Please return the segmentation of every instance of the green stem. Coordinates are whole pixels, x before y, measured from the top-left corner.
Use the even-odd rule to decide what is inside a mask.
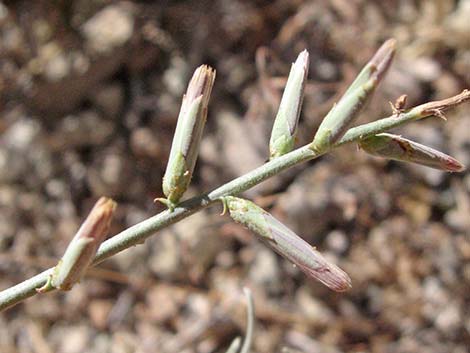
[[[404,124],[413,121],[424,118],[431,115],[431,114],[424,116],[421,114],[419,114],[413,109],[405,113],[402,113],[398,115],[393,115],[389,117],[369,123],[364,124],[350,129],[346,132],[342,138],[336,145],[342,145],[348,143],[353,142],[361,138],[364,138],[382,132],[386,131]]]
[[[95,265],[116,254],[132,246],[142,243],[149,237],[161,229],[175,223],[216,202],[220,197],[238,194],[295,165],[317,158],[328,151],[317,152],[311,149],[310,143],[291,152],[274,159],[244,175],[237,178],[208,193],[190,199],[179,204],[172,212],[166,210],[135,225],[110,238],[101,245],[93,263]],[[464,99],[452,99],[424,104],[399,115],[395,115],[350,129],[345,134],[332,148],[332,149],[344,144],[356,141],[366,136],[384,132],[390,129],[421,118],[432,115],[439,111],[462,102],[470,98],[469,92],[465,91],[456,97],[462,98],[465,94]],[[6,289],[0,292],[0,311],[10,307],[36,294],[36,290],[44,285],[53,269],[49,269],[12,287]]]

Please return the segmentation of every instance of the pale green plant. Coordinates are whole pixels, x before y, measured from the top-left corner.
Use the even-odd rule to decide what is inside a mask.
[[[168,209],[129,228],[103,242],[97,251],[93,261],[88,260],[80,263],[80,268],[73,268],[81,275],[89,266],[93,266],[122,251],[140,243],[163,228],[175,223],[207,207],[223,201],[236,220],[253,230],[273,248],[289,260],[302,266],[303,272],[311,274],[318,268],[319,253],[307,251],[308,247],[295,235],[266,212],[247,200],[237,199],[238,204],[245,203],[246,208],[253,211],[251,220],[243,213],[244,208],[230,210],[229,199],[239,194],[293,166],[312,160],[348,143],[357,143],[370,152],[384,157],[424,164],[429,164],[422,154],[417,158],[404,157],[402,151],[396,148],[398,138],[381,134],[393,128],[431,116],[442,117],[444,110],[470,100],[470,91],[466,90],[455,96],[443,100],[426,103],[406,110],[401,106],[393,111],[391,116],[352,128],[348,128],[373,92],[390,65],[395,49],[395,40],[388,40],[365,67],[338,103],[330,111],[311,142],[292,151],[295,135],[296,120],[291,120],[287,126],[288,135],[279,153],[271,153],[271,159],[263,165],[211,191],[184,201],[180,201],[189,183],[194,165],[205,119],[210,92],[215,73],[207,74],[198,84],[190,85],[182,107],[179,119],[189,119],[179,122],[173,146],[176,152],[171,154],[163,186],[167,199],[163,199]],[[44,286],[54,276],[54,267],[0,292],[0,311],[8,308],[28,298],[37,294],[39,289],[43,293],[56,289],[54,286]],[[290,101],[293,106],[286,107],[287,103],[282,102],[282,107],[287,114],[278,114],[278,119],[288,119],[297,118],[303,92],[297,91],[288,92],[284,96],[294,97]],[[303,89],[302,75],[297,75],[296,84],[289,85],[290,89],[297,90]],[[349,285],[336,288],[342,290],[350,285],[344,276],[341,283]],[[77,276],[63,289],[68,289],[81,276]],[[457,171],[463,168],[459,163],[457,169],[442,168],[443,170]],[[417,150],[417,146],[410,143],[413,152]],[[203,72],[213,72],[208,67]],[[387,141],[396,145],[388,146]],[[331,268],[332,264],[323,263]],[[424,152],[421,144],[419,150]]]

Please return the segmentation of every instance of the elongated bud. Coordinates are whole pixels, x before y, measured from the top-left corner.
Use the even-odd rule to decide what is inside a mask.
[[[331,146],[342,137],[348,127],[357,116],[369,98],[373,93],[390,66],[395,52],[396,40],[390,39],[383,44],[369,62],[365,66],[337,104],[334,106],[323,120],[313,140],[312,148],[318,151],[323,151]]]
[[[163,191],[167,199],[159,201],[168,201],[170,206],[176,204],[180,199],[186,190],[190,182],[197,158],[203,130],[206,120],[208,103],[215,77],[215,71],[209,67],[204,65],[197,68],[189,84],[185,95],[183,99],[171,148],[169,159],[163,181]]]
[[[222,198],[224,205],[229,211],[232,218],[237,222],[242,224],[252,231],[266,244],[279,254],[300,268],[306,275],[319,281],[331,289],[337,291],[345,291],[351,287],[351,281],[349,277],[345,272],[335,265],[327,261],[321,254],[270,214],[252,202],[247,200],[230,196]]]
[[[109,230],[110,224],[116,205],[112,199],[101,197],[96,203],[70,243],[65,252],[62,258],[54,269],[53,274],[49,281],[43,288],[47,290],[51,287],[63,290],[68,290],[82,278],[95,256],[99,246],[105,239]]]
[[[309,59],[309,54],[305,49],[299,55],[296,61],[292,66],[273,127],[270,140],[270,159],[274,158],[290,152],[294,147],[296,133],[304,94],[304,89],[308,73]]]
[[[429,147],[404,138],[400,136],[386,133],[381,133],[364,139],[359,142],[359,146],[365,151],[373,155],[399,161],[408,162],[424,165],[432,168],[450,172],[462,172],[465,168],[461,163],[452,157],[434,149]]]

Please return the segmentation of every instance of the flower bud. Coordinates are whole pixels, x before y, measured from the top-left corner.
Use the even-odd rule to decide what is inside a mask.
[[[92,262],[95,256],[99,246],[105,239],[109,230],[110,224],[116,205],[112,199],[101,197],[96,203],[70,243],[65,252],[62,258],[54,269],[52,276],[44,288],[48,289],[49,286],[63,290],[68,290],[81,279]]]
[[[299,55],[296,61],[292,66],[273,127],[270,140],[270,159],[278,157],[291,151],[294,147],[295,139],[304,93],[305,84],[308,73],[309,57],[308,53],[305,49]]]
[[[319,281],[331,289],[337,291],[345,291],[351,287],[351,281],[348,275],[338,267],[330,262],[306,242],[270,214],[252,202],[247,200],[231,196],[222,198],[225,208],[228,209],[233,220],[245,226],[257,235],[257,237],[279,254],[291,262],[295,265],[308,276]]]
[[[323,120],[313,140],[312,148],[318,151],[323,151],[331,146],[341,138],[349,126],[364,106],[368,99],[373,93],[388,69],[394,56],[396,41],[393,39],[389,39],[383,44],[369,62],[365,66],[337,104],[336,103]]]
[[[434,149],[429,147],[404,138],[400,136],[387,133],[382,133],[365,138],[360,141],[359,145],[363,150],[372,155],[394,160],[419,164],[436,169],[451,172],[459,172],[464,170],[465,168],[461,163],[452,157]]]
[[[215,71],[206,65],[202,65],[196,70],[189,84],[185,95],[183,99],[171,148],[169,159],[163,181],[163,191],[168,200],[158,199],[169,204],[170,207],[178,202],[186,190],[190,182],[197,158],[203,130],[207,116],[208,103],[215,77]]]

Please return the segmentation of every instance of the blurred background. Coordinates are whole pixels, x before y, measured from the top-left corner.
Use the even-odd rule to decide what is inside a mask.
[[[217,70],[204,137],[191,189],[184,198],[209,190],[262,164],[267,159],[270,130],[291,63],[305,47],[310,53],[310,70],[299,131],[298,146],[309,142],[324,115],[383,41],[393,36],[398,42],[397,60],[357,124],[391,115],[389,102],[406,93],[411,106],[453,95],[470,86],[470,1],[263,0],[167,1],[33,1],[0,1],[0,289],[4,289],[54,265],[98,196],[107,195],[119,203],[111,235],[163,210],[151,200],[162,195],[161,184],[181,99],[193,70],[204,62]],[[303,353],[376,352],[466,353],[470,344],[470,172],[453,175],[426,168],[375,159],[348,145],[329,155],[283,173],[243,194],[267,209],[350,274],[354,288],[337,295],[313,281],[258,242],[248,231],[220,216],[220,206],[200,212],[98,266],[70,292],[38,295],[0,315],[0,351],[49,353],[102,352],[224,352],[235,335],[243,335],[246,322],[242,287],[253,289],[257,322],[253,352],[280,352],[284,346]],[[394,131],[443,151],[470,165],[470,105],[447,112],[448,122],[433,117]]]

